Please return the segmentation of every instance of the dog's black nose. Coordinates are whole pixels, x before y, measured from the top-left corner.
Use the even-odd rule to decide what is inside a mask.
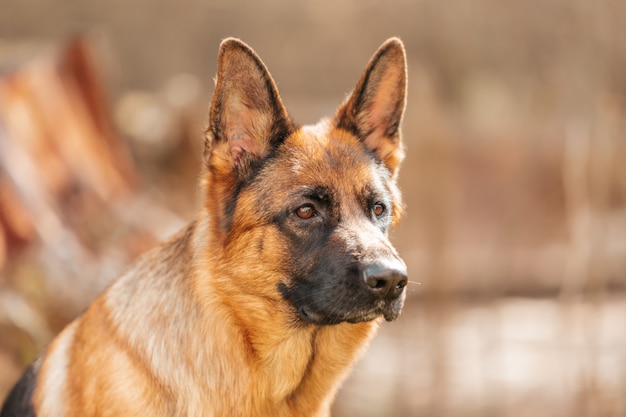
[[[392,298],[397,297],[401,294],[408,281],[406,270],[402,267],[393,267],[377,264],[370,264],[362,267],[362,275],[365,282],[370,291],[380,297]]]

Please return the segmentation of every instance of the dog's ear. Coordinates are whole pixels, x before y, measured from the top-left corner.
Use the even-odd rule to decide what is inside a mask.
[[[404,156],[401,140],[400,127],[406,103],[406,87],[407,81],[406,59],[404,47],[400,39],[396,38],[391,38],[384,43],[373,56],[357,84],[356,88],[343,104],[339,107],[334,120],[336,127],[348,130],[362,140],[365,146],[373,152],[375,156],[387,166],[395,178],[397,169]]]
[[[293,125],[281,100],[275,83],[262,61],[250,47],[238,39],[228,38],[222,42],[219,52],[216,86],[210,110],[209,126],[205,134],[205,162],[208,168],[216,168],[222,175],[225,170],[235,173],[238,179],[245,179],[256,162],[266,156],[272,148],[281,142],[294,130]]]

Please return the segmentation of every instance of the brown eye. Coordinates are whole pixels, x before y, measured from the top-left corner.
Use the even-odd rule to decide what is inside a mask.
[[[308,205],[304,205],[295,210],[295,214],[300,218],[305,220],[313,217],[317,214],[315,210],[312,206]]]
[[[377,203],[375,203],[372,210],[373,214],[377,217],[379,217],[383,215],[385,211],[385,205],[379,202]]]

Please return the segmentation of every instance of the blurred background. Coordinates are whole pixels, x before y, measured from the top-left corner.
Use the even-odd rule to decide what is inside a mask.
[[[411,283],[405,309],[399,321],[386,323],[338,395],[334,416],[626,416],[626,73],[626,1],[523,0],[314,1],[95,0],[91,1],[0,0],[0,401],[37,353],[138,255],[184,225],[198,209],[196,182],[219,42],[228,35],[242,38],[258,52],[269,68],[294,119],[309,124],[332,112],[355,84],[371,55],[386,38],[399,35],[406,44],[409,62],[409,100],[403,127],[407,156],[400,176],[408,213],[392,237],[409,267]]]

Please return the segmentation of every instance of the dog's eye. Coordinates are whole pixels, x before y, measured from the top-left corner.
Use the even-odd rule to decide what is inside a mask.
[[[306,220],[314,217],[317,216],[317,211],[310,205],[304,205],[296,209],[295,214],[301,219],[302,219]]]
[[[386,209],[385,205],[383,203],[379,202],[378,202],[373,205],[372,212],[376,217],[380,217],[385,213]]]

